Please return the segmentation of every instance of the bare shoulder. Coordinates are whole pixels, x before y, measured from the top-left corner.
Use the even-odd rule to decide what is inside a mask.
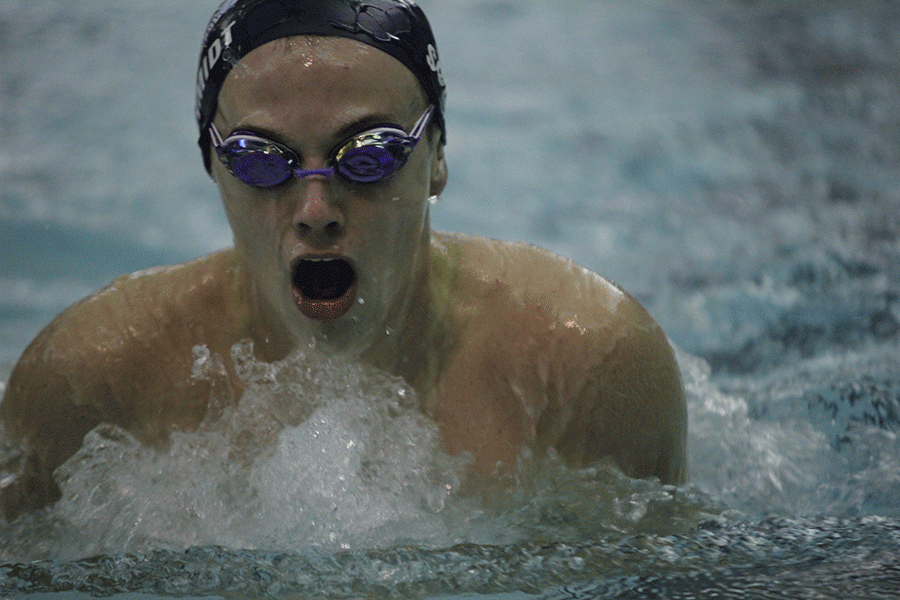
[[[440,234],[437,238],[447,252],[455,252],[461,271],[473,280],[488,285],[503,283],[510,294],[527,303],[545,306],[560,314],[571,313],[598,323],[613,317],[619,311],[621,318],[634,317],[639,319],[649,315],[626,293],[612,282],[566,258],[539,247],[519,242],[508,242],[458,234]]]
[[[189,381],[191,338],[202,339],[205,333],[220,325],[231,293],[223,290],[229,259],[228,253],[220,253],[178,266],[157,268],[121,277],[108,286],[65,310],[29,345],[13,370],[0,409],[5,428],[14,435],[26,439],[30,447],[41,450],[49,468],[53,468],[80,446],[81,436],[100,421],[109,421],[129,428],[159,409],[139,400],[146,397],[172,397],[171,380]]]
[[[638,301],[612,282],[549,251],[529,245],[453,235],[441,240],[458,248],[461,278],[462,295],[478,306],[470,312],[484,316],[477,324],[497,344],[508,344],[507,360],[517,372],[506,375],[522,389],[532,390],[525,407],[536,415],[534,426],[535,444],[555,447],[571,464],[589,464],[610,455],[626,474],[637,477],[657,476],[664,482],[678,483],[686,479],[686,408],[679,368],[664,332]]]
[[[198,314],[198,306],[215,303],[222,292],[212,290],[221,287],[213,283],[224,257],[220,255],[212,255],[182,265],[158,267],[122,276],[106,287],[69,307],[51,322],[26,350],[16,368],[16,372],[26,368],[37,369],[49,363],[63,372],[71,372],[97,364],[111,366],[133,347],[128,342],[142,340],[145,347],[160,337],[160,326],[173,321],[186,322]]]
[[[80,448],[85,434],[102,421],[119,425],[149,444],[162,442],[173,429],[189,429],[203,419],[208,403],[207,383],[191,380],[192,348],[196,343],[224,344],[236,337],[228,324],[242,321],[234,306],[240,305],[234,287],[233,258],[228,250],[182,265],[152,269],[125,276],[64,311],[27,347],[11,374],[0,408],[3,428],[23,449],[16,477],[4,479],[0,493],[0,511],[9,520],[24,510],[35,509],[59,498],[51,473]]]

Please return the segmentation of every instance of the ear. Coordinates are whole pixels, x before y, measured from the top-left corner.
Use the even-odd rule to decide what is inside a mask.
[[[448,172],[446,163],[443,143],[439,141],[431,164],[431,173],[429,193],[430,196],[439,196],[443,190],[447,182],[448,176]]]

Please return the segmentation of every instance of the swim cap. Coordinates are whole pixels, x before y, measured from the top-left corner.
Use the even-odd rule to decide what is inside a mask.
[[[205,33],[198,69],[195,114],[200,130],[199,142],[207,172],[210,168],[208,128],[217,110],[217,97],[228,73],[246,55],[254,49],[276,39],[296,35],[340,36],[364,43],[390,54],[415,74],[430,101],[436,108],[432,118],[440,127],[442,139],[445,139],[444,110],[446,91],[433,35],[423,11],[411,0],[226,0],[213,15]]]

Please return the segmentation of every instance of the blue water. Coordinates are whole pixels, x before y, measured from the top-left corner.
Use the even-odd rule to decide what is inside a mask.
[[[521,493],[497,492],[493,513],[454,496],[441,500],[430,482],[411,483],[400,469],[377,485],[354,479],[361,455],[347,449],[340,464],[297,464],[287,455],[251,477],[262,496],[245,515],[218,497],[234,473],[216,478],[190,458],[222,454],[228,436],[179,441],[181,453],[149,458],[114,431],[98,432],[91,449],[67,470],[68,495],[56,511],[0,527],[0,595],[159,597],[242,596],[498,598],[798,598],[891,598],[900,587],[900,82],[900,4],[891,1],[495,0],[421,1],[433,24],[449,88],[447,155],[451,181],[432,213],[434,227],[547,246],[620,283],[646,305],[676,345],[689,395],[691,483],[680,488],[624,480],[604,468],[575,472],[555,464],[521,478]],[[124,272],[190,258],[230,244],[228,226],[196,150],[192,106],[195,53],[214,2],[4,0],[0,10],[0,383],[31,338],[60,310]],[[401,411],[404,421],[382,421],[382,438],[349,426],[339,439],[378,445],[400,426],[432,444],[428,425]],[[384,465],[424,461],[452,488],[453,461],[389,449]],[[324,404],[311,422],[333,426],[361,405],[338,398]],[[278,481],[314,482],[326,471],[348,477],[316,491],[285,489]],[[299,428],[284,439],[283,451],[310,441]],[[410,490],[427,508],[409,508]],[[98,493],[97,477],[115,485]],[[170,474],[151,485],[148,473]],[[321,526],[328,510],[340,518]]]

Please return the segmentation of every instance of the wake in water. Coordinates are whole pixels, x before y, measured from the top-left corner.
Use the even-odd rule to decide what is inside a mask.
[[[837,349],[808,360],[797,361],[752,378],[721,376],[710,379],[705,362],[685,355],[680,355],[689,395],[690,437],[693,482],[730,508],[751,515],[861,517],[872,515],[900,518],[900,379],[900,349],[893,343],[856,352]]]

